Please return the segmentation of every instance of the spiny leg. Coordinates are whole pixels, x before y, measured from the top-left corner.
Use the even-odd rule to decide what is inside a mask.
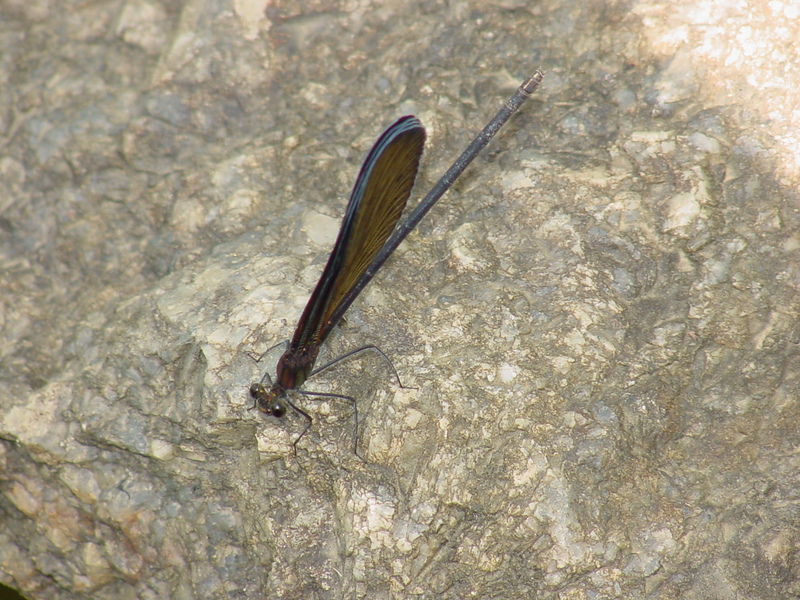
[[[282,346],[285,348],[288,346],[288,339],[278,343],[269,348],[260,354],[256,354],[250,350],[246,352],[248,356],[258,364],[270,353],[277,347]],[[264,381],[262,378],[262,383]]]
[[[304,436],[311,426],[313,421],[312,417],[305,411],[293,403],[290,398],[286,394],[285,399],[289,406],[305,418],[307,422],[306,426],[297,438],[292,442],[295,457],[297,454],[297,445],[301,438]],[[300,393],[306,394],[306,392],[302,392]]]
[[[258,364],[263,360],[265,356],[279,346],[287,347],[289,341],[284,341],[274,345],[258,356],[248,350],[247,355]],[[263,376],[259,382],[263,386],[266,381],[267,387],[272,387],[273,381],[268,371],[265,371]],[[254,402],[253,406],[249,409],[251,410],[255,408],[258,402]],[[252,390],[251,392],[250,396],[253,396]]]
[[[383,357],[390,367],[397,381],[398,385],[401,389],[412,389],[402,385],[399,375],[391,360],[389,358],[380,348],[374,345],[368,345],[352,350],[313,370],[309,376],[309,378],[341,362],[365,351],[369,350],[373,350],[377,352]]]
[[[367,461],[362,457],[358,451],[358,416],[357,403],[355,399],[349,396],[339,394],[318,392],[311,392],[303,390],[293,390],[305,396],[314,397],[333,398],[345,400],[351,403],[353,410],[354,423],[353,446],[353,452],[362,462],[367,463]],[[309,420],[309,424],[295,441],[295,447],[299,440],[306,432],[310,426],[310,416],[295,405],[289,401],[289,403],[294,409],[306,416]]]

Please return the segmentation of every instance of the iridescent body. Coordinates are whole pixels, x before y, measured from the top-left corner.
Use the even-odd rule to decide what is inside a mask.
[[[294,404],[287,395],[287,390],[296,390],[310,377],[338,361],[366,349],[381,351],[374,346],[361,348],[319,368],[314,369],[321,345],[347,309],[392,253],[499,130],[536,89],[543,78],[543,73],[538,70],[522,84],[494,117],[487,124],[403,222],[398,224],[414,184],[425,140],[425,131],[418,119],[411,116],[402,117],[387,129],[378,139],[365,160],[350,198],[338,237],[323,273],[302,315],[292,339],[278,363],[276,381],[266,386],[262,382],[251,384],[249,392],[259,410],[276,417],[285,416],[288,405],[304,417],[308,424],[293,444],[296,452],[297,443],[307,431],[312,421],[310,415]],[[343,395],[314,392],[313,395],[345,399],[353,403],[356,434],[353,443],[357,449],[357,413],[354,399]]]
[[[253,383],[249,390],[259,410],[276,417],[285,416],[288,404],[307,419],[310,427],[311,417],[292,403],[286,394],[287,390],[296,390],[313,374],[320,347],[341,317],[341,305],[353,287],[360,279],[395,228],[403,212],[413,187],[424,147],[425,131],[418,119],[408,115],[395,122],[379,137],[362,166],[348,204],[339,234],[326,266],[306,306],[287,349],[278,361],[276,381],[268,387],[261,383]],[[326,396],[349,398],[330,394],[316,394]],[[303,436],[305,429],[294,443]]]

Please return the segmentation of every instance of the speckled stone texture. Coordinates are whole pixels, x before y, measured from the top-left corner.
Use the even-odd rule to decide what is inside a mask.
[[[800,209],[799,10],[795,2],[697,0],[660,2],[387,1],[151,0],[72,2],[6,0],[0,4],[0,578],[33,600],[384,599],[784,599],[800,595],[800,408]],[[430,135],[415,202],[519,83],[537,67],[547,71],[541,87],[366,289],[327,344],[321,361],[370,342],[390,356],[407,389],[401,388],[376,356],[352,361],[307,383],[309,390],[353,395],[359,401],[361,462],[352,452],[353,416],[347,403],[295,398],[316,420],[293,456],[291,444],[305,424],[294,414],[279,422],[252,410],[246,388],[274,366],[275,351],[258,363],[251,357],[289,337],[328,254],[360,162],[380,132],[400,114],[417,114]]]

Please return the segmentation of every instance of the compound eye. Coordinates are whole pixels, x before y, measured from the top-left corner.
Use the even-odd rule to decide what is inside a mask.
[[[264,396],[266,391],[265,387],[260,383],[253,383],[249,389],[249,394],[253,399],[257,399]]]
[[[269,407],[269,413],[273,416],[279,418],[283,417],[286,413],[286,407],[284,403],[278,401],[274,401]]]

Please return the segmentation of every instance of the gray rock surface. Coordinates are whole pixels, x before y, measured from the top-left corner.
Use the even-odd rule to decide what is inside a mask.
[[[157,1],[66,3],[6,0],[0,10],[0,577],[32,599],[505,598],[783,599],[800,595],[799,351],[800,225],[798,113],[800,15],[792,2],[355,2]],[[538,66],[548,73],[538,92],[399,250],[352,308],[325,348],[328,357],[375,342],[391,357],[407,389],[398,388],[385,364],[373,357],[351,362],[308,383],[307,389],[351,395],[359,399],[362,464],[352,453],[352,414],[347,404],[297,398],[316,419],[294,457],[291,444],[304,425],[295,415],[279,422],[252,411],[246,388],[274,365],[274,353],[258,364],[249,356],[289,337],[327,256],[360,162],[381,130],[401,114],[417,114],[430,130],[418,199],[518,84]]]

